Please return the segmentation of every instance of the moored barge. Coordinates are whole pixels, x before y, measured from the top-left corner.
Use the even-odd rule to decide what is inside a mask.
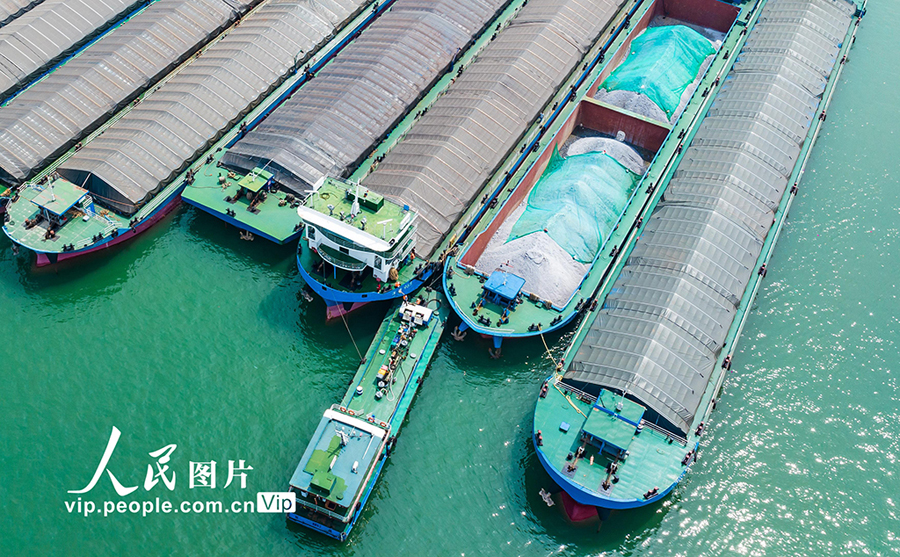
[[[592,304],[591,298],[607,268],[615,261],[618,246],[653,202],[681,153],[685,138],[694,132],[730,64],[730,53],[740,44],[745,20],[737,18],[742,10],[720,1],[644,1],[617,50],[611,51],[598,76],[564,122],[543,145],[543,150],[524,176],[496,206],[489,207],[457,254],[447,258],[444,285],[452,306],[462,320],[458,334],[469,328],[493,339],[497,357],[502,338],[534,336],[563,327]]]
[[[865,8],[842,0],[767,0],[708,115],[685,151],[684,157],[640,235],[629,242],[613,273],[603,281],[598,295],[599,309],[588,314],[556,372],[542,386],[535,406],[533,439],[540,463],[561,489],[567,508],[584,517],[584,509],[629,509],[658,502],[675,488],[693,464],[733,356],[735,346],[801,178]]]

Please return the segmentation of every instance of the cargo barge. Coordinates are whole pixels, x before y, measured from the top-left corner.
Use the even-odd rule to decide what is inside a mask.
[[[799,185],[812,146],[826,117],[826,111],[866,7],[841,0],[769,0],[758,5],[761,10],[738,57],[652,214],[628,240],[614,269],[602,281],[597,297],[599,308],[588,313],[555,373],[542,384],[535,406],[533,440],[540,463],[559,487],[569,515],[580,519],[613,510],[640,507],[658,502],[678,486],[695,460],[715,402],[731,364],[736,343]]]
[[[15,187],[32,177],[106,122],[110,117],[135,100],[238,19],[259,0],[236,2],[232,0],[157,0],[123,22],[54,71],[18,95],[0,110],[0,183]]]
[[[0,28],[0,102],[5,103],[13,96],[31,84],[64,65],[69,58],[92,43],[123,21],[127,20],[149,4],[149,0],[45,0],[41,2],[14,2],[23,8],[20,16],[10,20]]]
[[[336,317],[372,301],[400,297],[417,287],[421,269],[430,274],[432,264],[443,260],[437,249],[469,206],[528,129],[574,71],[618,11],[618,7],[608,0],[591,0],[588,7],[594,17],[584,18],[585,6],[568,3],[529,2],[458,77],[445,93],[428,108],[395,146],[372,162],[373,170],[359,182],[361,189],[416,214],[418,223],[407,244],[404,237],[403,252],[410,256],[396,257],[387,262],[345,233],[346,225],[339,214],[319,211],[314,228],[316,238],[303,237],[298,250],[298,269],[310,289],[326,301],[329,319]],[[326,260],[308,247],[314,244],[318,252],[322,243],[340,256]],[[527,99],[523,100],[522,92],[505,84],[515,81],[530,84]],[[381,280],[382,265],[388,265],[387,272],[397,279]],[[547,61],[536,71],[528,57]],[[536,33],[535,18],[545,23]],[[512,51],[521,53],[514,58],[508,54]]]
[[[438,290],[423,290],[420,297],[413,303],[402,302],[395,305],[384,320],[341,402],[326,410],[290,481],[290,490],[297,495],[295,512],[287,514],[287,520],[314,530],[341,541],[345,540],[359,518],[391,452],[414,397],[423,380],[431,358],[443,331],[449,311]]]
[[[162,81],[70,151],[17,189],[17,201],[8,203],[4,231],[12,241],[36,253],[38,267],[100,251],[130,239],[162,219],[178,205],[184,187],[206,173],[215,172],[212,155],[246,130],[246,124],[281,102],[310,78],[302,67],[321,68],[392,4],[388,0],[367,11],[367,0],[323,1],[312,18],[309,3],[296,0],[270,0],[261,4]],[[52,200],[61,195],[75,202],[65,210]],[[274,41],[275,33],[293,39]],[[235,81],[234,75],[248,75],[248,80]],[[211,95],[210,87],[227,94]],[[39,205],[49,199],[51,205]]]
[[[297,239],[303,230],[296,209],[323,178],[346,179],[412,110],[427,111],[428,100],[433,101],[450,82],[446,75],[457,73],[516,11],[522,0],[440,0],[397,0],[388,12],[374,23],[332,63],[315,74],[314,80],[259,121],[249,122],[245,134],[213,156],[219,172],[199,175],[183,192],[183,200],[255,237],[284,245]]]
[[[584,6],[573,0],[561,4],[553,0],[531,0],[521,13],[529,23],[537,15],[553,14],[551,22],[540,27],[510,24],[511,35],[500,34],[492,43],[500,53],[513,44],[522,47],[517,60],[490,53],[490,46],[460,78],[421,120],[412,126],[395,150],[388,152],[383,162],[375,161],[371,166],[381,166],[402,155],[405,150],[416,150],[435,121],[446,122],[447,113],[458,112],[457,105],[477,92],[495,91],[495,105],[505,122],[531,122],[531,127],[510,128],[502,144],[492,145],[490,154],[483,150],[483,142],[474,138],[467,144],[458,143],[458,134],[469,127],[480,129],[499,116],[476,107],[451,125],[444,124],[440,140],[429,142],[438,158],[445,148],[460,153],[460,149],[487,157],[492,168],[508,168],[511,176],[533,153],[513,153],[509,146],[522,139],[538,141],[554,119],[538,118],[540,110],[555,102],[554,110],[567,106],[572,92],[579,93],[586,73],[593,71],[597,60],[609,43],[598,42],[604,28],[609,38],[616,37],[632,13],[628,8],[617,14],[615,5],[593,0],[593,12],[604,18],[577,29],[579,48],[573,45],[573,36],[560,33]],[[382,464],[371,460],[370,443],[391,447],[391,436],[372,428],[374,420],[379,428],[392,423],[366,414],[377,391],[389,385],[382,377],[391,371],[389,352],[388,338],[402,346],[396,305],[389,313],[352,384],[363,389],[352,388],[342,402],[327,411],[292,478],[291,489],[298,494],[297,510],[288,519],[340,540],[345,540],[374,486]],[[423,218],[415,208],[380,194],[356,180],[324,179],[315,187],[316,192],[301,209],[318,213],[307,218],[318,220],[336,215],[343,236],[376,249],[392,244],[404,246],[415,222]],[[521,103],[519,93],[503,86],[503,79],[521,79],[533,67],[529,61],[533,55],[555,51],[555,57],[568,60],[565,68],[547,66],[539,98],[530,99],[530,104]],[[435,252],[444,253],[462,235],[479,208],[454,204],[445,218],[454,218],[442,235],[427,234]],[[474,198],[494,187],[489,168],[467,176],[467,184],[457,184],[464,195]],[[434,177],[427,159],[406,175],[414,184]],[[416,356],[418,369],[424,369],[434,347]],[[440,325],[443,329],[449,310],[441,294]],[[425,300],[439,294],[425,289]],[[366,449],[353,442],[357,437],[365,442]],[[396,238],[388,235],[388,229],[401,232]],[[580,62],[586,63],[582,69],[569,73]],[[474,70],[469,82],[458,83]],[[311,240],[318,241],[320,233],[316,230]],[[374,365],[367,364],[373,357],[380,358]],[[441,178],[452,184],[453,175]],[[360,453],[366,456],[362,461],[355,456]],[[430,125],[422,133],[423,122]],[[417,294],[405,294],[409,300]]]
[[[645,212],[682,151],[684,139],[694,132],[730,64],[730,55],[743,42],[747,11],[716,0],[700,1],[644,1],[618,48],[613,50],[584,97],[573,108],[562,125],[543,145],[541,153],[525,174],[493,207],[488,207],[483,218],[445,264],[444,286],[452,307],[462,320],[455,337],[470,328],[494,340],[493,356],[498,356],[502,338],[534,336],[563,327],[587,308],[605,270],[614,262],[619,243]]]

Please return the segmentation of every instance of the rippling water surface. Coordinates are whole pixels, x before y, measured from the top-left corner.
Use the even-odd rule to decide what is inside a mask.
[[[697,465],[678,491],[660,506],[614,515],[600,527],[571,527],[537,492],[550,485],[528,441],[536,386],[548,372],[538,344],[509,343],[500,364],[486,359],[487,344],[471,338],[461,346],[448,341],[441,345],[394,453],[350,541],[342,546],[318,535],[288,529],[279,514],[216,514],[82,516],[66,512],[65,504],[92,476],[114,425],[123,433],[108,468],[126,485],[142,485],[151,450],[177,443],[170,465],[177,475],[174,492],[159,484],[140,499],[243,501],[257,492],[283,490],[325,406],[340,399],[353,372],[356,353],[342,324],[323,326],[323,306],[297,302],[299,284],[290,249],[239,241],[235,230],[186,208],[120,251],[55,271],[35,271],[0,239],[0,411],[0,554],[86,555],[115,554],[354,555],[820,555],[895,554],[900,552],[898,457],[900,450],[898,395],[900,320],[900,195],[897,147],[900,136],[898,0],[872,2],[751,319]],[[218,461],[219,484],[215,490],[187,489],[187,461]],[[382,306],[353,317],[349,326],[361,349],[368,345],[384,310]],[[247,489],[221,488],[229,459],[250,464]],[[118,499],[107,477],[85,499]],[[569,334],[548,339],[559,350]]]

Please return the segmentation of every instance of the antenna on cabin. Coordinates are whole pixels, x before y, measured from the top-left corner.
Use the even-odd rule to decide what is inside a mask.
[[[360,209],[359,202],[359,187],[360,185],[358,180],[356,184],[354,199],[351,209],[351,217],[355,217],[359,213]]]
[[[381,225],[382,225],[383,230],[382,231],[382,239],[385,239],[386,235],[387,223],[391,223],[391,219],[385,219],[387,220],[380,221],[376,224]]]

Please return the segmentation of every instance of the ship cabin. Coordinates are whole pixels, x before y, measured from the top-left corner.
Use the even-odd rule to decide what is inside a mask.
[[[48,184],[29,200],[38,209],[30,218],[26,218],[23,223],[28,239],[33,243],[58,239],[57,231],[68,223],[83,218],[86,222],[94,212],[94,202],[89,192],[64,179],[54,177],[47,180]],[[61,251],[70,251],[74,249],[74,245],[63,245]]]
[[[297,495],[295,512],[288,514],[287,519],[320,531],[338,539],[344,539],[358,511],[364,503],[364,497],[371,488],[370,482],[384,450],[388,437],[388,431],[374,423],[349,415],[351,411],[336,406],[326,411],[295,471],[290,482],[290,490]]]
[[[365,270],[371,270],[372,276],[380,283],[395,284],[399,279],[399,270],[412,262],[415,257],[414,249],[417,214],[406,205],[399,205],[356,183],[352,184],[332,178],[326,178],[297,210],[305,226],[305,237],[310,249],[314,252],[337,273],[338,269],[358,274],[360,282]]]
[[[634,437],[642,431],[643,427],[641,423],[645,409],[642,405],[605,389],[602,389],[589,415],[582,425],[581,432],[582,441],[596,448],[599,453],[607,453],[615,459],[624,458]]]
[[[243,199],[247,205],[246,210],[255,214],[259,213],[258,205],[265,201],[269,191],[274,181],[273,174],[256,166],[253,171],[241,178],[237,183],[237,190],[235,195],[225,197],[226,202],[233,204]]]

